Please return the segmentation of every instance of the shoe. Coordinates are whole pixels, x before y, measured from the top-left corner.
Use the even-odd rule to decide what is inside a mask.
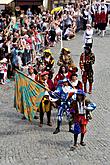
[[[57,129],[52,133],[55,134],[56,134],[60,132],[60,129],[59,128],[55,128]]]
[[[76,144],[70,147],[70,151],[74,151],[78,146],[78,144]]]
[[[51,122],[46,124],[49,126],[52,126],[52,123]]]
[[[67,40],[68,41],[71,39],[68,37]]]
[[[87,145],[83,142],[80,142],[80,145],[85,146]]]
[[[98,31],[97,35],[100,35],[101,33],[101,31]]]
[[[41,123],[39,123],[39,127],[42,127],[44,125]]]
[[[74,143],[74,147],[78,147],[78,146],[77,142],[75,145]]]

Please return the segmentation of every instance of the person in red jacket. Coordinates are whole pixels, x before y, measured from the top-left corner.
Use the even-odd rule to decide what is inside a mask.
[[[55,89],[57,87],[58,83],[59,80],[63,80],[65,77],[68,78],[69,78],[68,71],[68,67],[63,65],[62,66],[61,65],[57,75],[56,75],[54,79],[54,83]]]

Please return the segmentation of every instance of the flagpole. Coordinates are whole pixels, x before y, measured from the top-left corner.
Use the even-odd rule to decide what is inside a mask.
[[[61,51],[63,47],[63,33],[64,25],[60,28],[61,30]],[[63,24],[63,17],[61,17],[62,22]]]
[[[61,51],[63,47],[63,45],[62,34],[62,29],[61,31]]]

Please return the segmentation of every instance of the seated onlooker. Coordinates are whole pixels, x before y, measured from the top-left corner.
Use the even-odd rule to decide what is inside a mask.
[[[72,28],[72,25],[69,25],[64,34],[64,39],[69,40],[75,36],[74,32]]]
[[[8,59],[4,58],[0,61],[0,82],[1,84],[5,84],[5,83],[7,76],[7,68],[6,64],[7,60]]]

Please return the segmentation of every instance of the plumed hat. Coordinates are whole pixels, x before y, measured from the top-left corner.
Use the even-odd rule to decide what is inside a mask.
[[[45,52],[43,53],[47,53],[52,54],[50,50],[51,49],[47,49],[43,51]]]
[[[62,51],[64,51],[64,50],[69,53],[70,53],[70,50],[67,48],[62,48]]]

